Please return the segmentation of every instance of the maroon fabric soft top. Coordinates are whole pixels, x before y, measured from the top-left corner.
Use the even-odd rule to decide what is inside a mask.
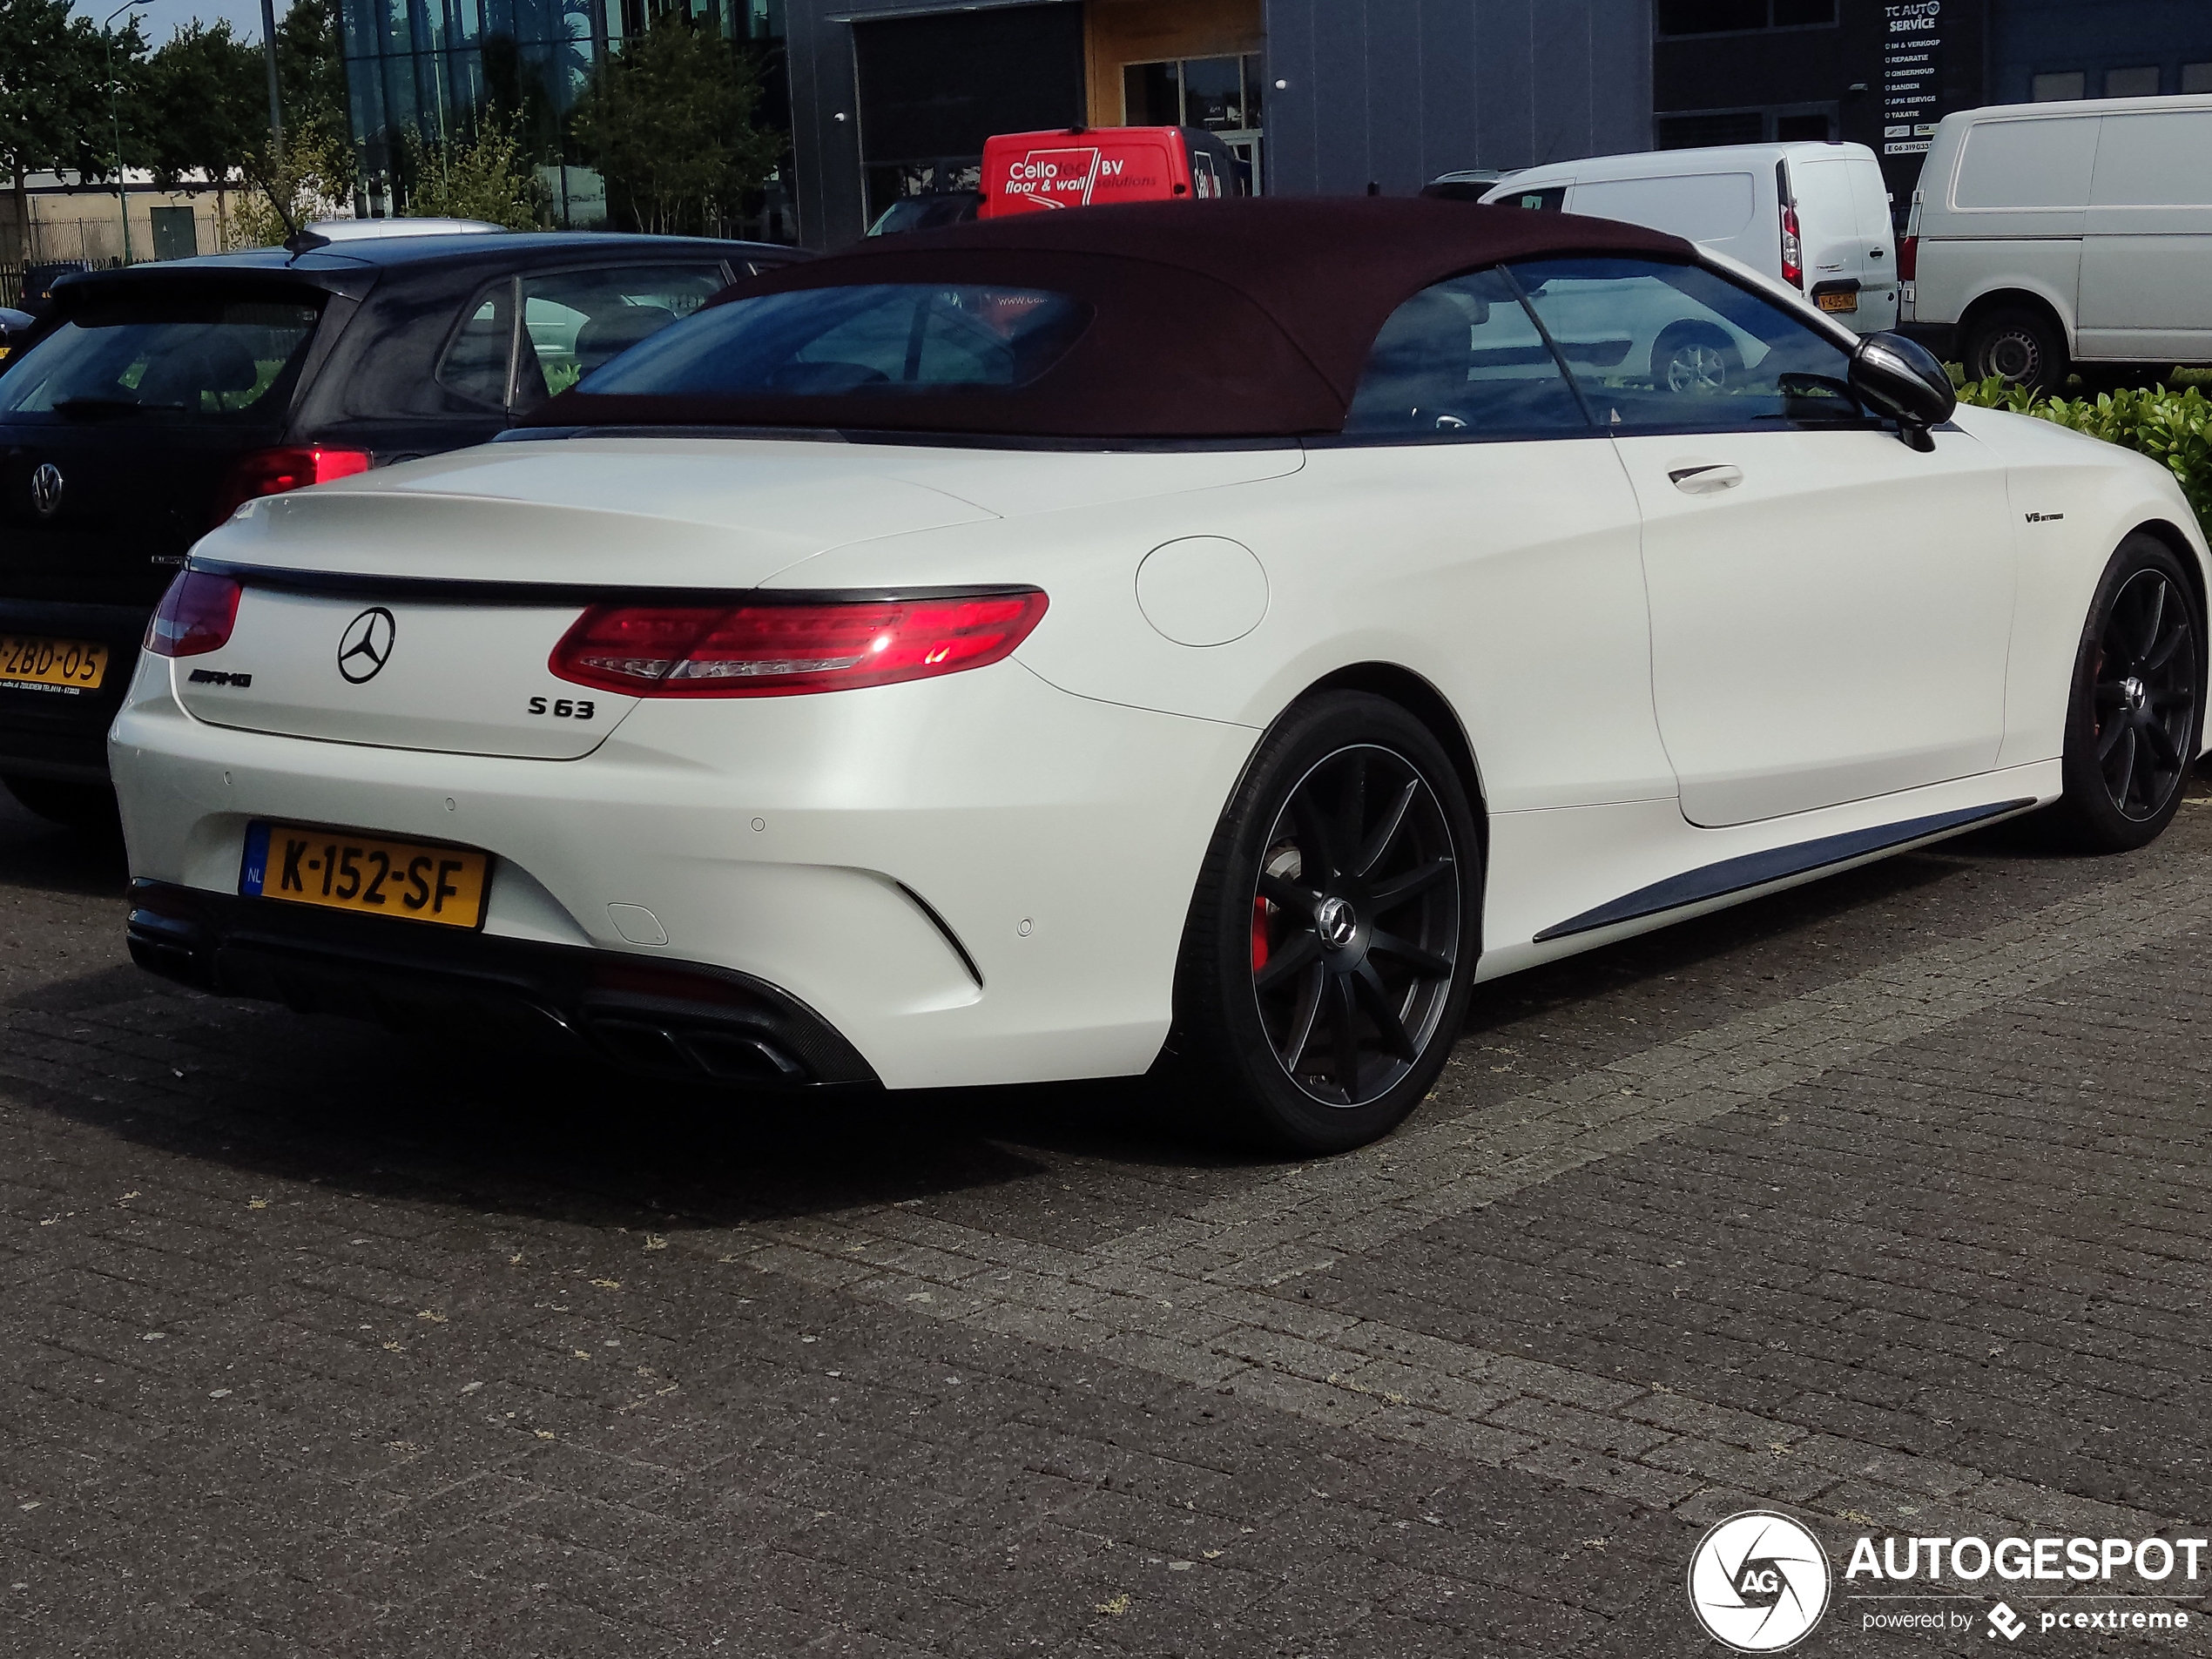
[[[1426,199],[1242,199],[1207,203],[1155,203],[1036,213],[869,240],[838,255],[792,265],[726,289],[716,304],[768,293],[856,284],[984,282],[1060,292],[1087,303],[1094,317],[1070,350],[1029,384],[900,397],[860,389],[831,395],[661,397],[563,392],[529,419],[529,426],[708,425],[1136,440],[1324,435],[1339,431],[1369,349],[1385,319],[1410,295],[1458,273],[1527,257],[1627,254],[1683,263],[1695,255],[1679,238],[1611,220]]]

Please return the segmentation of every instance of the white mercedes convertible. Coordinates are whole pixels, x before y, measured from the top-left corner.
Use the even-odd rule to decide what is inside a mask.
[[[1479,982],[2037,808],[2086,850],[2140,846],[2168,823],[2201,746],[2208,549],[2173,479],[2147,461],[2035,421],[1955,407],[1939,366],[1904,340],[1854,336],[1787,292],[1662,234],[1602,221],[1437,201],[1258,201],[1072,211],[890,239],[742,284],[597,372],[499,443],[249,502],[199,543],[162,606],[110,743],[133,873],[131,948],[146,968],[231,995],[580,1047],[628,1066],[739,1084],[917,1088],[1136,1075],[1169,1061],[1280,1145],[1339,1150],[1387,1130],[1432,1087]],[[1684,374],[1668,341],[1726,341]]]

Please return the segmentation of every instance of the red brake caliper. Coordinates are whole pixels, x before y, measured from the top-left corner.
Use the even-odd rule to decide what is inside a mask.
[[[1267,922],[1268,901],[1263,899],[1255,899],[1251,931],[1252,968],[1256,973],[1266,965],[1270,950]]]

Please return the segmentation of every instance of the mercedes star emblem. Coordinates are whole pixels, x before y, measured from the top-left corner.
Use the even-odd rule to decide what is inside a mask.
[[[50,461],[37,467],[31,475],[30,487],[31,503],[40,518],[51,518],[59,509],[64,494],[64,480],[58,468]]]
[[[391,611],[379,605],[362,611],[347,626],[340,643],[337,659],[339,670],[347,681],[359,685],[375,677],[388,661],[395,637],[395,622]]]

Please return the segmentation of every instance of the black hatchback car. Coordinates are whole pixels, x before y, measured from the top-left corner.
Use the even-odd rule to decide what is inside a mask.
[[[695,309],[726,284],[801,256],[796,250],[759,244],[613,234],[496,233],[378,237],[334,241],[296,253],[273,248],[79,275],[58,287],[38,341],[0,373],[0,779],[27,807],[64,822],[97,821],[111,813],[104,736],[132,676],[150,614],[192,543],[246,499],[486,441],[629,346]]]

